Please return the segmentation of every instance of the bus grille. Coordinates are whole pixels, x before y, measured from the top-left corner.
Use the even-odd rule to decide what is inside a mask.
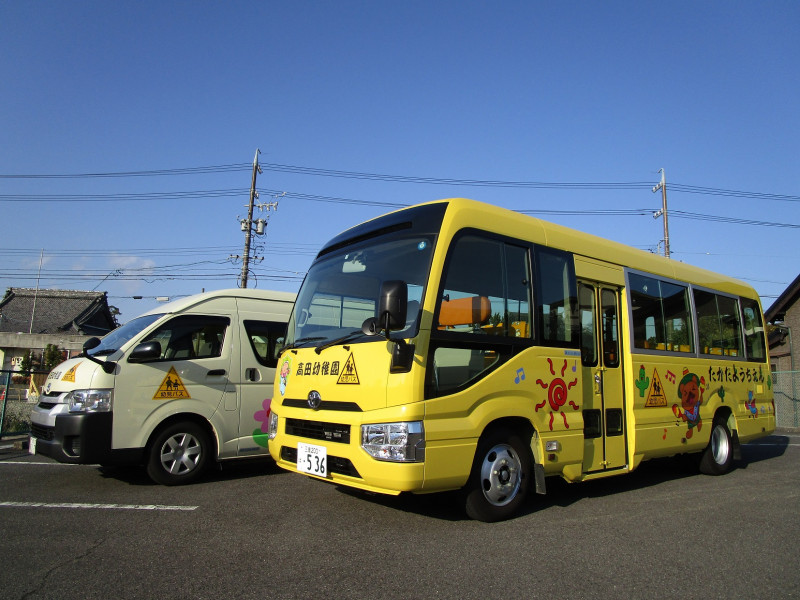
[[[287,419],[285,429],[286,433],[293,436],[324,441],[350,444],[350,425],[330,423],[306,420],[302,419]]]

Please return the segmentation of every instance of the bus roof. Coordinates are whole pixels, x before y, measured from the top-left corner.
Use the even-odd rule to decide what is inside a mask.
[[[751,286],[734,278],[651,253],[614,241],[483,202],[462,198],[450,198],[423,203],[388,213],[394,215],[405,210],[430,205],[448,203],[443,233],[453,235],[460,229],[468,227],[484,230],[572,252],[576,255],[588,257],[648,273],[718,290],[726,293],[752,298],[759,297]],[[357,225],[360,230],[376,219]],[[343,232],[335,240],[346,238],[348,232]]]

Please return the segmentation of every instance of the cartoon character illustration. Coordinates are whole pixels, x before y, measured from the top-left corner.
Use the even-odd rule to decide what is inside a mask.
[[[641,365],[639,371],[639,375],[637,380],[635,380],[635,386],[639,389],[640,397],[643,398],[647,389],[649,388],[650,382],[650,378],[646,376],[646,371],[644,365]]]
[[[678,396],[681,400],[681,409],[677,404],[673,404],[672,409],[674,414],[688,424],[687,439],[691,438],[693,434],[693,429],[695,426],[699,432],[702,427],[702,422],[700,416],[700,407],[702,403],[705,384],[704,378],[699,377],[693,373],[689,373],[688,369],[684,369],[684,375],[678,387]]]
[[[281,365],[280,369],[279,384],[279,389],[282,396],[285,395],[287,385],[289,376],[291,369],[291,362],[289,357],[286,357]]]
[[[758,415],[758,408],[755,401],[754,396],[752,391],[748,393],[748,401],[745,402],[745,406],[751,414],[748,415],[748,419],[751,415],[755,419]]]
[[[568,366],[566,358],[561,371],[561,377],[555,377],[548,386],[542,379],[537,379],[536,383],[541,387],[548,390],[548,399],[535,406],[536,413],[549,402],[550,408],[550,416],[549,425],[551,432],[553,428],[554,414],[557,412],[561,414],[564,422],[565,428],[569,428],[567,416],[561,408],[568,403],[574,410],[578,411],[579,407],[572,400],[568,401],[568,394],[570,389],[577,384],[577,376],[568,385],[563,378]],[[547,360],[550,366],[551,375],[555,376],[555,372],[552,361],[549,357]],[[576,372],[576,366],[573,366],[572,371]]]

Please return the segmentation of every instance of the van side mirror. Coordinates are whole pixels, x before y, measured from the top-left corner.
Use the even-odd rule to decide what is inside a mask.
[[[128,362],[135,363],[145,362],[160,359],[162,351],[161,345],[158,341],[142,342],[136,346],[128,357]]]
[[[113,373],[117,363],[109,360],[105,361],[100,360],[89,354],[89,351],[97,347],[101,344],[101,340],[95,336],[85,341],[82,350],[81,355],[91,361],[101,366],[101,367],[105,373],[109,374]]]
[[[92,337],[84,342],[83,347],[83,352],[86,353],[100,345],[101,341],[98,337]]]

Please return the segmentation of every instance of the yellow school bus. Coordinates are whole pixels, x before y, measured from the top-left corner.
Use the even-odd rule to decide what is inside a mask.
[[[743,443],[774,431],[775,415],[762,311],[755,290],[740,281],[504,209],[465,199],[450,199],[409,207],[355,226],[329,241],[317,255],[297,296],[278,366],[268,430],[270,453],[281,467],[337,484],[387,494],[457,491],[468,516],[485,521],[505,520],[518,512],[529,492],[544,493],[549,475],[575,482],[630,472],[646,459],[696,452],[700,471],[714,475],[729,471]]]

